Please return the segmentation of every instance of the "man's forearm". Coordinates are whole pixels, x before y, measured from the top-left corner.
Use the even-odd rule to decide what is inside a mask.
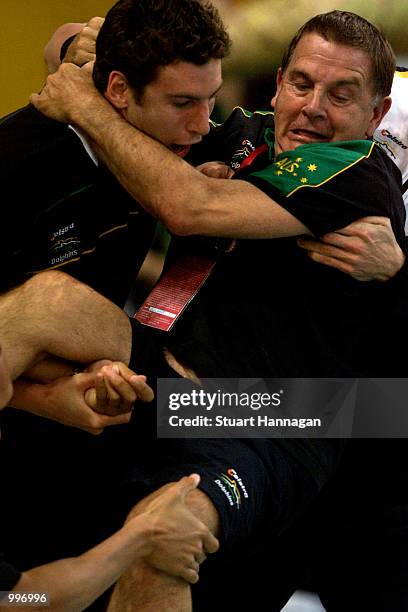
[[[53,420],[65,425],[81,429],[93,434],[100,434],[106,426],[129,423],[131,412],[110,416],[96,412],[85,402],[85,394],[95,383],[95,375],[91,373],[85,373],[58,379],[52,383],[44,384],[39,384],[20,379],[14,384],[14,394],[10,403],[12,407],[46,418]]]
[[[160,609],[166,612],[191,612],[192,604],[190,587],[185,581],[163,572],[163,557],[154,559],[150,557],[147,564],[144,560],[135,563],[121,578],[118,582],[113,593],[108,609],[109,612],[121,612],[128,609],[135,609],[145,612],[155,612]],[[204,492],[198,489],[190,492],[186,500],[187,506],[194,515],[207,526],[213,534],[218,535],[219,529],[219,515],[214,505]],[[143,500],[136,505],[131,514],[136,516],[143,511],[147,500]]]
[[[10,402],[10,406],[14,408],[28,411],[38,415],[42,415],[42,409],[48,400],[46,396],[44,385],[23,379],[14,380],[14,391],[13,396]]]
[[[100,105],[82,107],[82,112],[74,115],[76,121],[92,140],[97,153],[123,186],[150,214],[160,219],[171,232],[177,235],[200,235],[242,238],[272,238],[310,233],[306,227],[262,192],[246,181],[222,181],[204,175],[169,151],[164,146],[137,130],[114,111],[109,103],[99,100]],[[91,107],[94,113],[88,112]]]
[[[301,222],[261,191],[246,181],[234,180],[221,180],[205,176],[159,143],[137,130],[123,119],[93,86],[86,72],[71,64],[63,64],[55,75],[48,77],[46,85],[40,94],[33,94],[30,99],[40,111],[55,119],[74,124],[86,133],[93,142],[98,154],[132,196],[154,216],[158,217],[173,233],[183,235],[196,234],[244,238],[267,238],[293,236],[310,232]]]
[[[24,372],[24,378],[30,381],[41,383],[49,383],[59,378],[73,374],[76,371],[80,371],[78,368],[78,364],[52,356],[49,356],[40,361],[30,369]]]
[[[48,592],[50,599],[50,606],[43,609],[73,611],[84,610],[100,595],[114,583],[132,561],[146,553],[147,541],[145,526],[145,521],[141,519],[138,524],[126,525],[118,532],[94,548],[79,557],[60,560],[28,571],[24,573],[15,587],[15,591]],[[4,608],[0,604],[0,610]]]

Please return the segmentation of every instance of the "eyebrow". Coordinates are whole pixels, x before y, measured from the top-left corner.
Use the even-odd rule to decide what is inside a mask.
[[[168,94],[168,98],[171,99],[186,99],[192,101],[198,101],[203,99],[207,99],[206,95],[205,97],[201,96],[195,96],[188,93],[177,93],[175,94]],[[222,87],[223,83],[220,84],[220,86],[207,98],[212,98],[215,97]]]
[[[360,81],[355,77],[349,77],[351,78],[341,79],[337,80],[332,83],[331,86],[338,87],[347,86],[360,87]],[[312,78],[304,71],[297,69],[292,70],[294,71],[289,71],[289,78],[304,78],[305,80],[312,81]]]

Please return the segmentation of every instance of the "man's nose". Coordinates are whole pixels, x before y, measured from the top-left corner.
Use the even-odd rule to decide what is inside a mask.
[[[307,97],[304,105],[302,109],[303,113],[311,120],[316,119],[324,119],[327,114],[327,98],[324,93],[314,88]]]
[[[211,110],[210,105],[208,101],[201,101],[196,104],[192,110],[188,121],[187,128],[189,133],[197,135],[202,136],[206,135],[210,130],[209,119]]]

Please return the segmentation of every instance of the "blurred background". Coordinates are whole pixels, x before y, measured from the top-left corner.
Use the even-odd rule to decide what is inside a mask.
[[[355,11],[381,26],[390,39],[402,65],[408,64],[408,43],[406,33],[408,21],[408,3],[400,0],[345,0],[338,2],[330,0],[221,0],[214,0],[228,25],[233,42],[232,56],[225,62],[225,85],[219,99],[218,113],[225,116],[235,104],[244,105],[251,109],[267,108],[274,91],[275,74],[283,49],[298,27],[312,15],[335,8]],[[113,0],[71,0],[64,2],[57,0],[1,0],[2,10],[2,30],[0,40],[0,80],[1,84],[0,117],[26,104],[30,93],[39,90],[46,75],[43,59],[43,48],[56,27],[66,22],[86,21],[94,15],[104,16],[106,12],[113,4]]]

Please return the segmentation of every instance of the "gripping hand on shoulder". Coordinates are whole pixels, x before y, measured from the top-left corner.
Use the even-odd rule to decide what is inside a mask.
[[[56,72],[48,76],[45,84],[41,92],[31,94],[30,101],[38,110],[47,116],[55,120],[66,123],[75,123],[75,119],[76,113],[81,113],[81,109],[89,109],[95,100],[99,101],[104,99],[93,85],[92,75],[93,63],[91,62],[81,68],[71,63],[63,63]]]

